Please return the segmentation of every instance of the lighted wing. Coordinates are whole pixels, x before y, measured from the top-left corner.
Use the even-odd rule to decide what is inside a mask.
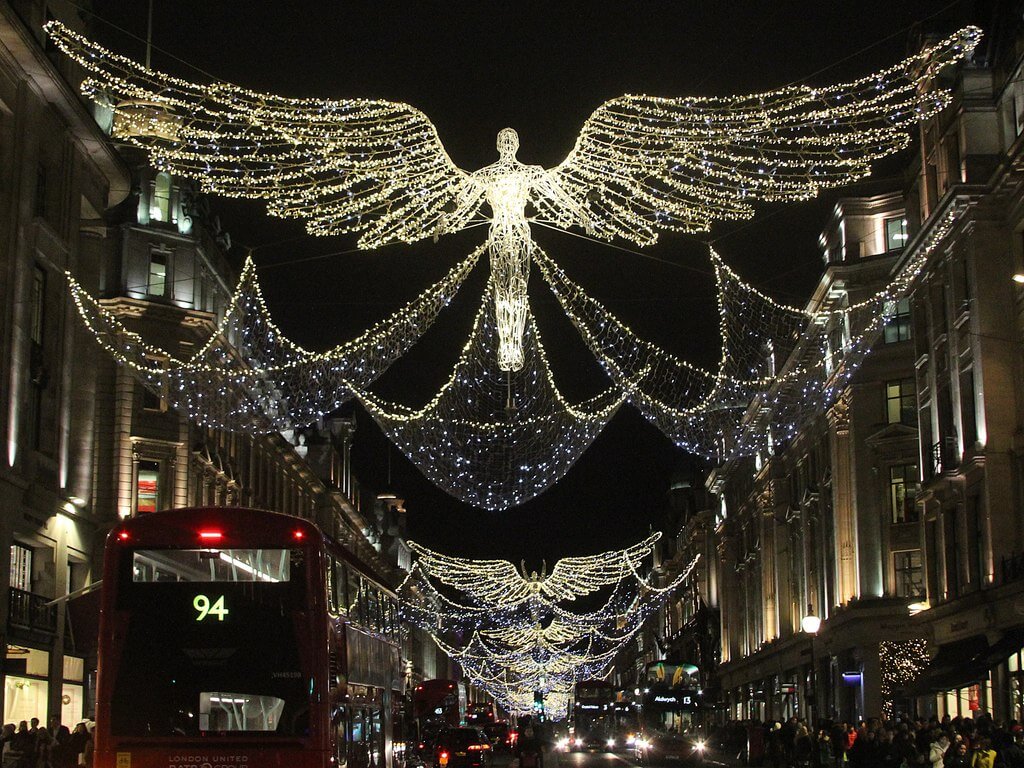
[[[574,148],[563,163],[549,172],[549,186],[559,194],[541,194],[535,202],[542,213],[561,225],[578,224],[605,238],[619,236],[644,245],[655,241],[660,230],[705,231],[714,221],[750,217],[753,201],[789,201],[811,198],[824,188],[846,184],[869,173],[871,162],[906,147],[909,141],[908,127],[942,109],[951,99],[948,90],[927,88],[941,66],[968,57],[980,38],[980,30],[969,27],[891,68],[853,82],[822,88],[794,86],[768,93],[722,98],[663,98],[630,94],[606,102],[588,118]],[[571,199],[575,206],[562,203],[563,196]]]
[[[427,549],[413,542],[409,542],[410,548],[417,554],[419,566],[431,577],[449,586],[466,593],[483,602],[507,606],[526,599],[531,593],[527,583],[511,562],[504,560],[473,560],[447,556]]]
[[[552,601],[572,600],[616,583],[636,573],[643,561],[652,551],[661,534],[656,532],[644,540],[626,549],[591,556],[563,558],[556,563],[549,577],[541,583],[541,592]]]
[[[156,71],[108,51],[54,21],[45,27],[53,42],[86,70],[83,94],[114,109],[114,134],[147,150],[155,167],[198,180],[204,191],[235,197],[266,199],[271,215],[303,219],[313,234],[360,233],[359,246],[369,248],[396,241],[410,241],[461,228],[480,206],[481,190],[449,158],[432,123],[421,112],[405,104],[379,100],[342,100],[292,99],[245,90],[229,84],[198,85]]]

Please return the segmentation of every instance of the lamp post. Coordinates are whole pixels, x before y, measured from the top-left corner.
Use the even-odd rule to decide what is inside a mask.
[[[821,618],[814,614],[812,605],[808,605],[808,611],[801,621],[801,626],[804,632],[810,637],[810,654],[811,660],[810,669],[808,705],[808,716],[810,727],[814,726],[813,712],[816,711],[816,665],[814,643],[815,637],[820,628]]]

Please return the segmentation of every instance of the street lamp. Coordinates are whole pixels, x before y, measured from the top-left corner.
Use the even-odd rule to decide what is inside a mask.
[[[809,604],[807,613],[801,621],[801,628],[810,637],[810,655],[811,659],[808,704],[808,716],[810,727],[814,725],[813,709],[816,704],[816,665],[814,645],[814,639],[820,628],[821,618],[813,613],[813,606]]]

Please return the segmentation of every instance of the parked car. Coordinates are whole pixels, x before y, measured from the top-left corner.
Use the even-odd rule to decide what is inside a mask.
[[[704,741],[692,735],[671,733],[656,733],[652,734],[644,734],[637,738],[634,746],[636,760],[643,765],[661,766],[672,763],[695,764],[703,762],[706,749]]]
[[[434,768],[485,768],[489,765],[492,747],[488,738],[480,728],[462,727],[448,730],[441,733],[434,747]]]

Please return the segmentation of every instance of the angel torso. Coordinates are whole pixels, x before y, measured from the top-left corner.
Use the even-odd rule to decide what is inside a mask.
[[[542,167],[524,165],[515,158],[519,143],[518,136],[512,128],[506,128],[499,132],[497,140],[499,161],[472,174],[473,181],[481,187],[485,199],[492,209],[488,246],[490,257],[499,345],[497,357],[499,369],[517,371],[525,365],[522,341],[527,315],[527,285],[532,244],[526,210],[531,194],[544,180],[546,173]]]

